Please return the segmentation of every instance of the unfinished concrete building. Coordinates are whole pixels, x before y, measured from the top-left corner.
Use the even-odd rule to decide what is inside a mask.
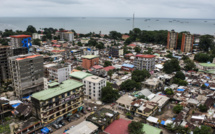
[[[22,55],[10,57],[9,60],[9,65],[11,73],[12,85],[15,91],[16,96],[20,98],[24,96],[26,96],[30,95],[35,92],[42,90],[44,86],[43,81],[43,58],[41,55],[25,54],[27,55]]]

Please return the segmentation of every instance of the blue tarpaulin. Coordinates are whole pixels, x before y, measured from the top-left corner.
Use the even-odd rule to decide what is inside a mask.
[[[177,89],[177,91],[183,92],[185,89]]]
[[[162,120],[161,123],[163,125],[165,125],[165,121]]]
[[[16,103],[18,104],[13,104],[12,107],[15,108],[21,104],[22,103]]]
[[[111,59],[111,56],[108,57]]]
[[[70,52],[73,53],[73,51]]]
[[[172,118],[173,122],[176,118]]]
[[[210,79],[210,77],[206,76],[207,79]]]
[[[49,129],[47,127],[43,127],[45,128],[41,129],[41,132],[46,134],[49,133]]]
[[[205,83],[205,87],[206,85],[208,88],[209,84],[210,83]]]
[[[29,99],[31,97],[29,96],[25,96],[21,99]]]
[[[122,66],[130,68],[133,68],[135,66],[131,64],[123,64]]]
[[[91,49],[89,48],[86,49],[89,51],[91,51]]]

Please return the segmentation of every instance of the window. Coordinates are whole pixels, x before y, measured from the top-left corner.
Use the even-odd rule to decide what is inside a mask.
[[[67,96],[71,95],[70,94],[70,92],[67,92]]]

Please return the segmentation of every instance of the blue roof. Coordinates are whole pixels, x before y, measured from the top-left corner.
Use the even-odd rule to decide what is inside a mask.
[[[26,99],[30,98],[30,96],[25,96],[21,99]]]
[[[49,133],[49,129],[47,127],[43,127],[45,128],[41,129],[41,132],[46,134]]]
[[[206,85],[208,88],[209,84],[210,83],[205,83],[205,87]]]
[[[183,92],[185,89],[177,89],[177,91]]]
[[[161,123],[163,125],[165,125],[165,121],[162,120]]]
[[[111,56],[108,57],[111,58]]]
[[[121,66],[132,68],[135,66],[131,64],[124,64]]]
[[[11,106],[14,108],[18,107],[18,106],[22,103],[18,103]]]

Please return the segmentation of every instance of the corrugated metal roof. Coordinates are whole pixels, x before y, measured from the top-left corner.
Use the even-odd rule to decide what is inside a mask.
[[[87,77],[88,76],[92,76],[92,74],[83,72],[81,71],[77,71],[79,72],[74,72],[70,74],[70,76],[78,79],[83,79]]]

